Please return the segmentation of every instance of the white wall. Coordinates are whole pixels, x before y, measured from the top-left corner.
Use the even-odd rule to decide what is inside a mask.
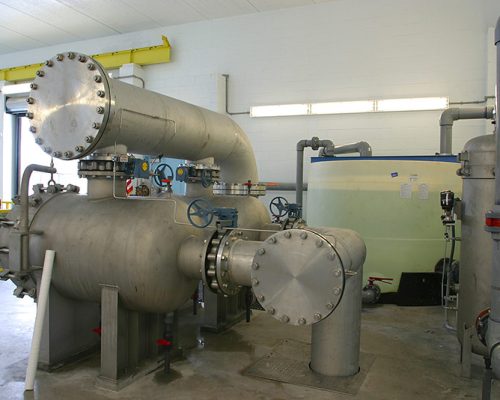
[[[489,29],[494,23],[494,15],[500,15],[500,2],[488,0],[340,0],[317,5],[176,26],[9,54],[0,56],[0,68],[38,62],[66,49],[92,53],[150,45],[160,42],[159,34],[167,34],[173,48],[171,63],[144,67],[147,88],[215,109],[218,103],[217,74],[230,73],[230,108],[235,111],[247,110],[252,105],[262,104],[429,96],[449,96],[452,101],[475,100],[494,93],[494,88],[487,84]],[[291,117],[252,119],[247,116],[234,116],[235,120],[247,131],[255,148],[261,180],[293,181],[295,168],[295,142],[315,135],[339,144],[364,139],[372,144],[375,154],[432,154],[438,150],[438,112],[414,112],[358,115]],[[467,139],[492,129],[482,121],[456,123],[454,151],[459,151]]]

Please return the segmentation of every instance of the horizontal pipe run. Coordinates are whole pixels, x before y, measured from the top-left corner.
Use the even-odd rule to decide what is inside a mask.
[[[297,186],[296,187],[296,183],[290,182],[262,182],[266,187],[267,192],[268,191],[295,191]],[[307,191],[308,189],[308,184],[304,182],[303,187],[303,191]]]
[[[368,142],[363,141],[342,145],[336,146],[335,145],[333,155],[342,154],[358,153],[362,157],[367,157],[372,156],[372,149]],[[330,154],[325,154],[328,155]]]

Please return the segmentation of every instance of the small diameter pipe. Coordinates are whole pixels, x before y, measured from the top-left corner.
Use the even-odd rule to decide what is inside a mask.
[[[46,249],[41,280],[37,300],[37,311],[33,333],[30,353],[26,372],[25,391],[33,391],[34,387],[34,382],[38,363],[43,326],[45,317],[53,268],[55,255],[55,251]]]
[[[32,164],[27,166],[23,173],[21,184],[20,203],[21,208],[20,215],[19,231],[22,237],[21,266],[21,271],[27,271],[29,267],[28,258],[29,260],[29,184],[30,178],[33,172],[56,173],[57,171],[55,168],[36,164]]]
[[[369,143],[365,141],[359,141],[359,142],[342,145],[336,145],[329,150],[328,148],[324,148],[320,151],[319,156],[333,156],[341,154],[359,153],[360,157],[368,157],[372,156],[372,149]]]
[[[318,150],[319,148],[324,147],[329,151],[334,147],[333,142],[329,140],[320,140],[318,137],[314,137],[310,140],[300,140],[297,144],[296,148],[297,152],[296,171],[296,201],[297,205],[302,206],[303,202],[303,164],[304,148],[310,147],[314,150]]]
[[[296,191],[296,183],[288,182],[262,182],[266,187],[267,192],[268,191]],[[308,189],[308,184],[306,183],[304,184],[303,185],[303,191],[307,191]]]
[[[454,121],[476,119],[493,119],[494,111],[494,107],[490,106],[478,108],[450,108],[446,110],[441,114],[440,123],[440,154],[452,154],[452,132]]]

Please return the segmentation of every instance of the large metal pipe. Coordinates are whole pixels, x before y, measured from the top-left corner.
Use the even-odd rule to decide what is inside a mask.
[[[329,228],[315,228],[315,230],[334,243],[337,251],[347,273],[343,297],[339,305],[330,316],[312,325],[311,362],[311,369],[324,375],[344,377],[356,374],[359,369],[361,314],[362,268],[366,255],[366,248],[359,235],[352,231]]]
[[[492,366],[494,378],[500,379],[500,231],[497,225],[492,225],[489,230],[492,232],[493,245],[492,264],[491,301],[491,310],[488,325],[487,340]],[[500,106],[500,17],[497,22],[495,33],[495,42],[497,54],[497,71],[496,94],[496,140],[495,193],[494,206],[491,215],[497,222],[500,221],[500,118],[499,114]]]
[[[258,182],[255,158],[249,141],[245,133],[231,118],[185,102],[112,79],[108,75],[100,64],[83,54],[65,53],[50,60],[41,69],[34,80],[28,101],[28,115],[31,120],[31,128],[37,142],[45,151],[57,158],[66,159],[82,158],[104,148],[125,145],[127,152],[153,156],[161,155],[181,159],[197,160],[212,157],[221,168],[221,179],[227,183]]]
[[[452,132],[454,121],[476,119],[493,119],[494,113],[494,107],[488,106],[478,108],[449,108],[442,112],[440,119],[440,154],[452,154]]]

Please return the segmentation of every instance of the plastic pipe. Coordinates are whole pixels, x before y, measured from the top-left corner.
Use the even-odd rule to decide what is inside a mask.
[[[334,146],[332,141],[328,140],[321,140],[317,137],[314,137],[310,140],[300,140],[297,144],[296,178],[296,201],[297,205],[302,206],[303,202],[303,162],[304,148],[310,147],[314,150],[317,150],[322,147],[326,147],[330,151]]]
[[[336,144],[330,151],[329,148],[324,148],[320,151],[319,156],[334,156],[338,154],[343,154],[358,153],[362,157],[368,157],[372,156],[372,149],[369,143],[365,141],[361,141],[359,142],[346,144],[337,146]]]
[[[479,108],[450,108],[446,110],[441,114],[440,123],[440,154],[452,154],[452,130],[454,121],[460,120],[481,119],[493,119],[494,111],[494,107],[490,106]]]
[[[30,353],[26,372],[25,391],[32,391],[34,388],[34,382],[38,363],[43,326],[46,312],[50,286],[55,255],[55,251],[46,249],[41,280],[37,298],[37,311],[33,333]]]

